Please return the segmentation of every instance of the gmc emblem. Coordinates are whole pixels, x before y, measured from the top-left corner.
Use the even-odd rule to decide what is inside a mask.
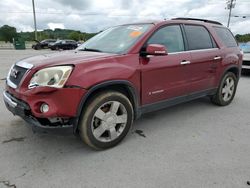
[[[14,77],[16,79],[18,75],[19,71],[14,68],[13,68],[10,73],[10,76]]]

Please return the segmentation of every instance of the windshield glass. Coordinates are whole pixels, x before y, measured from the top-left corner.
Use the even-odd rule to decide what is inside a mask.
[[[250,43],[242,43],[239,45],[243,52],[246,53],[250,53]]]
[[[57,40],[55,43],[55,44],[62,43],[64,41],[62,40]]]
[[[126,25],[113,27],[106,30],[100,33],[93,37],[77,48],[77,50],[90,51],[95,51],[109,53],[124,53],[143,36],[143,34],[153,25],[151,24],[140,24],[136,25]]]

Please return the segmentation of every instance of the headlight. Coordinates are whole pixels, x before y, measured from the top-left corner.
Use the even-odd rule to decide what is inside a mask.
[[[62,88],[66,82],[71,73],[72,69],[72,66],[55,66],[57,67],[52,67],[43,69],[35,73],[30,81],[29,88],[29,89],[40,86],[45,86],[58,88]]]

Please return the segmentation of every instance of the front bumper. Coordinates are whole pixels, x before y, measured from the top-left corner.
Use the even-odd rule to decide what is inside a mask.
[[[243,69],[250,69],[250,53],[244,53],[243,57],[242,68]]]
[[[74,112],[72,115],[72,109],[68,108],[74,106],[67,106],[66,98],[62,97],[59,99],[57,99],[61,101],[59,107],[60,108],[53,106],[57,104],[56,101],[53,101],[53,94],[47,92],[47,97],[45,97],[44,92],[41,99],[39,94],[37,95],[32,95],[28,97],[22,96],[27,99],[26,101],[15,96],[7,90],[8,91],[4,91],[3,96],[4,102],[6,106],[9,111],[25,120],[28,124],[32,125],[32,128],[37,131],[49,132],[55,130],[62,129],[66,131],[74,132],[77,120],[77,116]],[[38,113],[36,109],[36,104],[34,107],[34,102],[39,101],[39,100],[46,101],[51,107],[51,112],[46,114]],[[74,96],[66,96],[69,101],[73,101],[71,97],[76,97]],[[76,104],[73,111],[77,111],[78,104]],[[68,111],[70,115],[64,114]],[[66,104],[63,109],[63,104]],[[47,101],[46,98],[51,99]],[[79,95],[79,100],[81,98]],[[57,116],[61,114],[62,116]]]
[[[242,65],[242,69],[250,69],[250,60],[243,60]]]

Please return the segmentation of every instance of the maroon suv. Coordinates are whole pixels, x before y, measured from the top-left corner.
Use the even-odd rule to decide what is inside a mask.
[[[227,105],[233,100],[241,71],[242,55],[238,46],[231,32],[219,23],[214,21],[184,18],[178,18],[165,21],[130,24],[112,27],[100,33],[73,51],[69,51],[37,56],[24,59],[14,64],[8,74],[6,88],[3,95],[6,106],[14,114],[20,116],[35,127],[46,129],[71,129],[75,133],[79,133],[84,142],[95,149],[105,149],[116,145],[125,137],[135,119],[139,118],[141,114],[157,110],[183,102],[206,96],[210,97],[212,102],[222,106]]]

